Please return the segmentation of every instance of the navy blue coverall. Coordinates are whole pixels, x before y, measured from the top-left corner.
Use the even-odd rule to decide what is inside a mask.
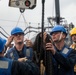
[[[54,75],[74,75],[74,66],[76,59],[76,51],[66,46],[64,46],[62,50],[60,50],[56,49],[56,53],[57,54],[53,55],[53,60],[52,58],[53,62],[53,69]]]

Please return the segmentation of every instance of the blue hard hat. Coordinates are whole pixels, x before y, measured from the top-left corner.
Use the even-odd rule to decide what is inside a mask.
[[[23,33],[24,35],[24,32],[21,28],[17,27],[16,27],[12,29],[11,34],[12,35],[19,33]]]
[[[1,53],[4,49],[5,43],[6,43],[6,39],[4,39],[0,37],[0,51]]]
[[[58,25],[54,26],[54,27],[50,33],[51,36],[53,32],[62,32],[66,34],[67,36],[67,32],[65,28],[63,28],[65,27],[61,25]]]

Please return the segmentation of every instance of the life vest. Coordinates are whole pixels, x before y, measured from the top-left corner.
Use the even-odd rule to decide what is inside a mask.
[[[75,50],[76,50],[76,44],[73,44],[69,47],[71,48]],[[74,72],[76,72],[76,63],[74,67]]]
[[[12,60],[7,59],[9,58],[0,57],[0,75],[11,75],[12,62]]]
[[[54,70],[54,75],[74,75],[74,69],[73,68],[75,67],[72,67],[68,70],[63,67],[60,63],[56,61],[57,57],[57,55],[54,59],[53,57],[53,64],[54,68],[53,66]],[[68,46],[64,46],[64,47],[60,52],[59,50],[59,54],[63,55],[61,56],[68,59],[69,54],[71,53],[72,49],[67,47]],[[59,61],[62,61],[63,59],[62,60],[60,56]],[[64,63],[67,61],[63,62]]]
[[[16,60],[20,57],[19,56],[15,47],[11,48],[9,49],[11,50],[8,50],[5,56],[8,58]],[[24,57],[26,57],[28,59],[32,60],[33,58],[33,49],[31,48],[27,48],[25,45],[22,51],[23,55],[24,53]]]
[[[75,50],[76,50],[76,44],[73,44],[69,47],[71,48]]]

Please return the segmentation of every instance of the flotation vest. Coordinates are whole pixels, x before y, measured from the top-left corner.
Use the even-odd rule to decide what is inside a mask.
[[[7,59],[9,58],[0,57],[0,75],[11,75],[12,62],[12,60]]]
[[[73,44],[69,47],[71,48],[75,50],[76,50],[76,44]]]
[[[15,47],[14,47],[9,50],[8,51],[5,56],[8,58],[15,60],[19,60],[17,59],[20,58]],[[25,45],[22,51],[22,55],[23,53],[25,58],[26,57],[28,59],[32,60],[33,58],[33,49],[31,48],[27,48]]]
[[[71,45],[70,48],[74,49],[75,51],[76,49],[76,44],[75,43]],[[76,72],[76,63],[74,67],[74,72]]]

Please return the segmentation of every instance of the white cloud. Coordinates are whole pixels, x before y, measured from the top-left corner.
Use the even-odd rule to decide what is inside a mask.
[[[61,12],[61,16],[64,16],[65,18],[69,23],[72,22],[75,24],[76,24],[75,18],[76,20],[76,7],[75,3],[71,3],[71,4],[65,7]]]

